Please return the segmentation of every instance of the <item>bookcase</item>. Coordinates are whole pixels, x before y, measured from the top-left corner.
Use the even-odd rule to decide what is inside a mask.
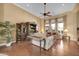
[[[21,41],[23,41],[27,39],[27,36],[31,34],[31,33],[35,33],[36,31],[36,27],[37,25],[33,23],[27,22],[25,23],[16,23],[16,42]]]

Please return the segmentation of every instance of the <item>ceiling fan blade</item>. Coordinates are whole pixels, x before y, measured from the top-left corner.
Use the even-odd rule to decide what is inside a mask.
[[[47,14],[50,14],[52,12],[47,12]]]
[[[43,14],[42,15],[41,17],[45,18],[43,17],[47,18],[45,17],[51,17],[52,16],[50,11],[46,12],[46,3],[44,3],[44,12],[39,14]]]
[[[41,13],[39,14],[43,14],[45,13]]]
[[[46,15],[49,16],[53,16],[51,15]]]

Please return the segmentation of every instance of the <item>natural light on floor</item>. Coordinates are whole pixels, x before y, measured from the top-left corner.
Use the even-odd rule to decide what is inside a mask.
[[[64,47],[63,39],[62,41],[61,39],[60,46],[59,44],[58,48],[63,49]]]

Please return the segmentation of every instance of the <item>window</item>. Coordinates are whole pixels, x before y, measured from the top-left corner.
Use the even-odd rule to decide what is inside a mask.
[[[64,26],[63,18],[59,18],[58,21],[57,27],[58,26],[57,28],[59,33],[62,34],[63,34]]]
[[[59,31],[63,31],[63,27],[64,29],[63,25],[65,24],[61,23],[58,23],[58,29]]]
[[[50,26],[48,25],[50,24],[45,24],[46,27]]]
[[[55,30],[55,23],[51,24],[52,31],[53,30]]]
[[[45,30],[46,32],[49,28],[49,20],[46,20],[45,23]]]
[[[59,18],[56,20],[54,19],[50,20],[46,20],[45,23],[45,30],[50,30],[48,29],[57,30],[58,30],[59,33],[63,33],[64,27],[64,25],[63,18]],[[50,28],[50,27],[51,27],[52,28]],[[57,27],[57,28],[56,29],[56,27]]]
[[[51,29],[54,30],[55,30],[55,20],[51,20]]]

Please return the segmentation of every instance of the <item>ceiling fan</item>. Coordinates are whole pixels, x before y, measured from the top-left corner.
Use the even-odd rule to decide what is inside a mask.
[[[44,3],[44,13],[39,13],[42,14],[44,16],[52,16],[50,11],[46,12],[46,3]]]

